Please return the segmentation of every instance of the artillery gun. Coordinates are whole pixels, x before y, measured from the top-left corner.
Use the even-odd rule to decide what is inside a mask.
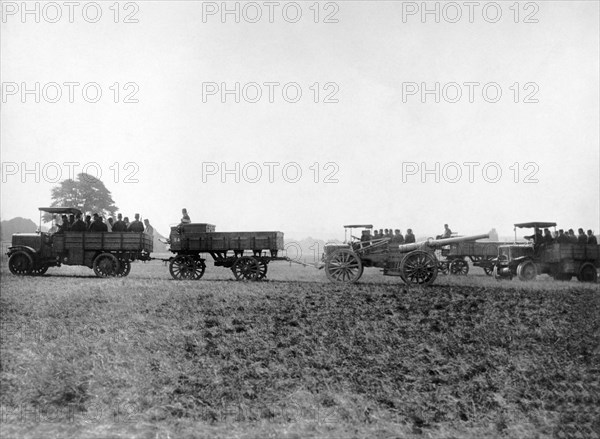
[[[394,243],[392,238],[383,238],[366,241],[362,241],[351,234],[352,241],[341,244],[330,245],[326,246],[323,258],[327,277],[331,282],[350,283],[357,282],[363,274],[364,267],[374,267],[383,268],[383,275],[400,276],[405,283],[426,286],[434,282],[438,274],[439,262],[434,254],[435,250],[450,244],[488,238],[488,234],[449,238],[435,240],[431,238],[427,240],[408,244],[402,244]],[[343,226],[347,229],[360,227],[373,228],[369,225]]]

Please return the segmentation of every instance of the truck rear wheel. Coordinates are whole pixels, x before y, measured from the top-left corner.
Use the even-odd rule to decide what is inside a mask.
[[[93,265],[93,269],[95,273],[98,277],[107,277],[116,276],[120,270],[120,265],[118,259],[113,254],[109,253],[102,253],[94,259]]]
[[[31,274],[34,264],[32,257],[28,253],[24,251],[17,251],[10,256],[9,263],[9,269],[13,274],[22,276]]]
[[[598,278],[596,267],[590,262],[585,262],[580,268],[579,273],[577,277],[580,282],[588,282],[593,283],[597,282]]]

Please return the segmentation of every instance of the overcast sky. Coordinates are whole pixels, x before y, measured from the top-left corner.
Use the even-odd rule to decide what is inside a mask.
[[[599,89],[599,5],[598,1],[506,2],[480,2],[471,10],[463,3],[428,2],[431,13],[422,16],[421,3],[381,1],[283,2],[271,7],[266,3],[227,2],[227,7],[240,12],[222,15],[221,2],[124,2],[111,9],[113,2],[81,3],[71,11],[65,3],[25,3],[33,13],[23,15],[22,2],[2,2],[1,56],[2,106],[1,110],[2,220],[23,216],[38,220],[37,206],[49,205],[57,169],[67,179],[72,161],[103,180],[123,215],[142,214],[163,234],[180,219],[182,206],[187,208],[193,221],[216,224],[218,231],[281,230],[290,238],[343,238],[343,224],[368,222],[379,228],[412,228],[418,236],[440,234],[445,222],[459,234],[484,233],[494,227],[503,235],[512,235],[512,223],[526,221],[556,221],[563,228],[600,228]]]

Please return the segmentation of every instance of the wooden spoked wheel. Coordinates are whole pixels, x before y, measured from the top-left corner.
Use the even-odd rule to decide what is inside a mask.
[[[236,260],[236,261],[232,267],[232,270],[236,280],[248,280],[253,281],[259,279],[259,275],[261,271],[261,266],[260,261],[253,257],[245,256]],[[265,266],[263,277],[266,273],[266,263]]]
[[[22,276],[31,274],[34,265],[32,257],[28,253],[24,251],[17,251],[10,256],[9,263],[9,269],[13,274]]]
[[[580,282],[586,282],[593,283],[597,282],[598,278],[598,274],[595,266],[589,262],[585,262],[580,268],[579,273],[577,277]]]
[[[438,270],[440,274],[447,275],[449,272],[449,262],[447,261],[440,261],[438,264]]]
[[[359,256],[349,249],[338,249],[329,256],[326,262],[325,269],[328,279],[333,282],[344,283],[350,283],[357,282],[362,275],[364,269]]]
[[[114,254],[108,253],[102,253],[94,259],[93,265],[93,269],[95,273],[98,277],[107,277],[116,276],[120,269],[119,261]]]
[[[467,262],[464,260],[460,259],[456,259],[450,263],[449,270],[452,275],[467,275],[469,270],[469,266]]]
[[[119,259],[119,270],[116,275],[116,276],[121,277],[126,277],[130,272],[131,268],[131,264],[129,260],[127,259]]]
[[[418,250],[406,255],[402,261],[400,267],[404,279],[406,283],[427,286],[434,282],[437,276],[438,270],[438,265],[434,255],[424,251]]]
[[[169,268],[170,273],[173,278],[179,280],[198,280],[203,276],[206,266],[203,260],[197,260],[193,257],[188,255],[178,255],[170,261]]]
[[[49,268],[48,265],[37,265],[32,269],[31,274],[31,275],[38,276],[40,276],[44,274],[48,269]]]
[[[257,276],[257,280],[261,280],[265,278],[267,273],[268,267],[267,262],[259,259],[258,261],[259,267],[259,271]]]

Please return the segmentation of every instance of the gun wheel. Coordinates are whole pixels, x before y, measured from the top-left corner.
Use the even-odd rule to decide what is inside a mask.
[[[250,281],[258,280],[261,270],[260,261],[253,257],[245,256],[237,259],[232,268],[232,271],[237,281],[238,280],[252,280]],[[265,268],[263,276],[266,275],[266,263]]]
[[[485,273],[487,276],[491,276],[493,275],[494,267],[492,266],[484,266],[483,269]]]
[[[12,273],[20,276],[32,274],[31,273],[34,265],[32,257],[28,253],[24,251],[17,251],[10,256],[9,263],[9,268]]]
[[[361,260],[357,254],[348,249],[339,249],[332,253],[330,257],[326,260],[325,271],[328,279],[333,282],[348,283],[353,283],[358,281],[362,275],[364,269]]]
[[[401,262],[400,269],[403,275],[402,277],[407,284],[415,284],[425,286],[427,286],[434,282],[437,276],[438,270],[437,261],[433,255],[424,251],[417,250],[406,255]]]
[[[109,277],[117,275],[120,269],[120,265],[118,260],[114,254],[108,253],[102,253],[94,259],[93,265],[93,269],[95,273],[98,277]]]
[[[194,257],[186,255],[179,255],[171,260],[169,266],[169,271],[172,277],[177,280],[198,280],[203,276],[206,266],[203,260],[196,260]]]

